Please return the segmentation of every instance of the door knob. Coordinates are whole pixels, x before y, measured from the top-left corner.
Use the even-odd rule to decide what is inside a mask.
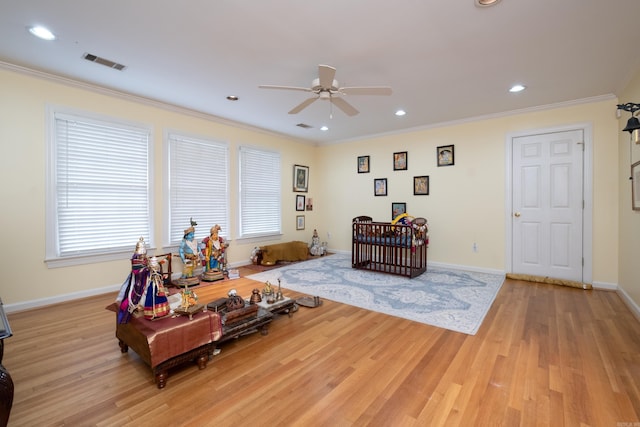
[[[520,217],[521,215],[521,213],[519,212],[515,212],[514,215],[516,217]]]

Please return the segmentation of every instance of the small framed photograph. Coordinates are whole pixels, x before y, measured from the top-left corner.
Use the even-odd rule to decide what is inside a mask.
[[[413,195],[429,195],[429,176],[415,176],[413,179]]]
[[[437,147],[437,167],[444,166],[449,166],[454,165],[454,145],[448,145],[446,146],[441,146]]]
[[[408,165],[407,164],[408,161],[407,157],[407,153],[406,151],[404,152],[397,152],[393,154],[393,169],[396,170],[407,170]]]
[[[296,230],[304,230],[305,228],[305,216],[303,215],[297,215],[296,218]]]
[[[405,213],[406,213],[406,203],[402,202],[393,202],[392,205],[392,220]]]
[[[632,209],[636,211],[640,211],[640,160],[631,166],[632,190]]]
[[[387,179],[385,178],[377,178],[379,179],[374,179],[374,195],[377,196],[387,196]]]
[[[304,211],[305,209],[305,196],[303,195],[296,195],[296,211]]]
[[[313,209],[313,202],[312,198],[307,198],[306,203],[306,210],[308,211],[312,211]]]
[[[370,156],[359,156],[357,160],[357,169],[358,173],[369,173],[370,171],[370,165],[369,167],[370,160]]]
[[[293,192],[308,192],[309,174],[309,166],[294,165],[293,172]]]

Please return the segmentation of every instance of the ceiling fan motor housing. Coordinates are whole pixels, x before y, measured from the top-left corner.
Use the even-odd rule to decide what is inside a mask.
[[[315,78],[312,82],[312,91],[318,93],[325,91],[337,92],[339,88],[339,84],[337,80],[334,79],[330,88],[324,87],[320,84],[320,80],[319,78]]]

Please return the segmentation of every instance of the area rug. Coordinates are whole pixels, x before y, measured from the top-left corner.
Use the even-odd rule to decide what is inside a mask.
[[[428,271],[417,277],[412,279],[381,273],[358,270],[351,267],[351,254],[336,254],[298,263],[247,276],[249,279],[278,285],[278,278],[283,288],[370,310],[468,334],[473,336],[478,330],[504,280],[504,275],[429,267]]]

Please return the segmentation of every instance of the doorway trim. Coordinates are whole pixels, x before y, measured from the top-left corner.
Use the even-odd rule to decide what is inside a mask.
[[[512,233],[513,221],[512,197],[513,185],[512,179],[513,167],[513,143],[515,138],[535,135],[577,130],[582,130],[584,138],[583,171],[582,181],[583,185],[583,199],[584,203],[583,214],[583,228],[582,232],[583,242],[583,258],[582,275],[584,283],[592,284],[593,248],[593,167],[592,123],[577,123],[576,124],[553,127],[527,130],[508,133],[505,139],[505,231],[505,273],[513,273]]]

